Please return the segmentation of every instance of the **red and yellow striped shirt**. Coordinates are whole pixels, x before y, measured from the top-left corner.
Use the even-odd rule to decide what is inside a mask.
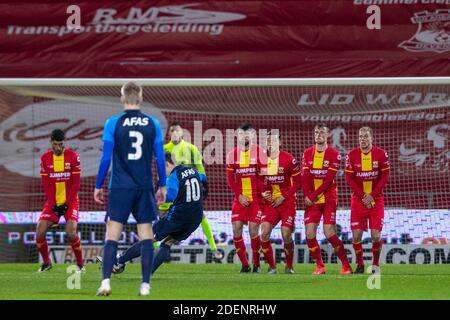
[[[301,173],[299,163],[290,153],[281,150],[278,157],[274,159],[267,157],[267,163],[262,165],[260,171],[260,178],[262,182],[261,192],[270,191],[274,200],[281,195],[287,200],[294,198],[295,202],[296,193],[300,186]],[[265,199],[264,203],[268,204]]]
[[[371,194],[375,199],[377,196],[382,197],[382,189],[386,183],[385,179],[382,179],[383,173],[389,172],[390,166],[387,152],[382,149],[372,145],[372,149],[367,153],[362,153],[361,148],[355,148],[349,152],[346,158],[346,166],[345,170],[347,179],[351,179],[353,194],[360,198],[366,193]],[[379,185],[380,181],[383,182]]]
[[[236,198],[241,194],[246,196],[250,202],[256,201],[261,202],[261,197],[258,191],[258,183],[257,179],[258,169],[260,167],[260,163],[259,159],[263,152],[263,150],[257,145],[251,145],[248,151],[244,151],[237,147],[230,151],[227,156],[227,181]]]
[[[51,149],[41,156],[40,172],[47,198],[47,204],[60,206],[58,205],[66,204],[70,205],[74,203],[74,201],[78,201],[78,197],[79,179],[81,172],[80,158],[76,152],[70,149],[65,149],[62,155],[56,156]],[[74,184],[74,175],[78,175],[75,180],[78,182]]]
[[[322,152],[316,150],[315,146],[306,149],[303,155],[302,166],[302,174],[303,172],[302,181],[303,191],[306,196],[310,197],[310,200],[317,204],[322,204],[337,200],[337,191],[336,184],[334,177],[339,168],[341,159],[339,152],[333,148],[329,146]],[[318,194],[316,192],[324,182],[329,171],[333,171],[332,183],[322,192]]]

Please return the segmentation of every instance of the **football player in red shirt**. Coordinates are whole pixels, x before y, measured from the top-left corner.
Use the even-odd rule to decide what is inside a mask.
[[[47,151],[41,156],[40,173],[42,181],[42,185],[46,196],[46,202],[38,222],[36,234],[36,245],[43,259],[43,263],[37,271],[42,272],[50,270],[52,267],[48,252],[48,246],[46,238],[46,233],[49,227],[59,223],[61,216],[64,216],[66,223],[66,233],[71,246],[75,255],[77,261],[78,271],[85,272],[80,239],[77,233],[78,213],[79,207],[78,196],[78,192],[80,188],[80,175],[81,171],[80,160],[78,154],[72,150],[65,147],[65,132],[59,129],[54,129],[51,134],[50,141],[52,148]]]
[[[320,123],[315,126],[314,133],[315,145],[305,150],[303,155],[302,174],[302,186],[304,195],[305,209],[305,217],[304,221],[306,229],[306,240],[310,253],[316,261],[317,266],[313,274],[318,275],[326,273],[325,266],[322,259],[320,246],[316,239],[317,229],[323,215],[323,223],[324,233],[327,239],[333,247],[336,254],[342,263],[341,274],[351,274],[352,272],[343,243],[336,235],[336,223],[337,191],[335,179],[336,174],[339,169],[341,157],[338,151],[327,144],[327,140],[330,136],[329,129],[326,124]]]
[[[276,266],[274,258],[272,246],[270,242],[270,235],[274,227],[281,221],[281,231],[283,239],[286,259],[285,273],[290,274],[295,273],[293,268],[294,248],[294,244],[292,238],[292,233],[295,227],[296,205],[296,193],[301,185],[301,177],[299,163],[292,155],[284,151],[280,151],[280,145],[279,134],[269,131],[267,139],[267,162],[262,163],[259,177],[260,185],[259,189],[263,198],[261,225],[261,249],[269,266],[269,273],[276,273]]]
[[[371,231],[373,262],[374,268],[372,272],[379,270],[379,259],[382,247],[381,234],[384,216],[384,203],[383,190],[389,178],[390,166],[387,152],[378,147],[373,145],[373,132],[371,128],[367,127],[362,127],[359,131],[359,148],[354,149],[349,152],[346,158],[346,179],[352,190],[351,205],[351,227],[353,235],[353,247],[355,251],[357,267],[354,273],[364,273],[364,267],[362,241],[363,231],[368,231],[368,225]]]
[[[244,273],[252,272],[246,254],[246,249],[244,241],[242,237],[243,226],[248,224],[251,240],[251,244],[253,256],[253,272],[260,273],[260,246],[259,227],[261,215],[260,203],[262,200],[258,191],[258,183],[257,178],[259,157],[262,152],[258,145],[254,144],[256,136],[255,130],[251,124],[243,124],[237,131],[238,135],[237,143],[237,147],[230,151],[227,156],[227,184],[235,195],[232,207],[232,220],[234,243],[236,252],[240,259],[242,264],[241,272]]]

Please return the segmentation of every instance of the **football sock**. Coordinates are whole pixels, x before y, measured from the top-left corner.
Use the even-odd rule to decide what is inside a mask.
[[[262,241],[261,239],[261,250],[263,253],[267,263],[268,263],[269,267],[273,269],[274,268],[276,267],[274,257],[272,245],[271,246],[270,240],[266,241]]]
[[[150,275],[153,267],[154,249],[153,244],[153,239],[146,239],[141,241],[141,260],[142,278],[142,282],[145,283],[149,283],[150,279]]]
[[[287,268],[291,268],[293,267],[294,249],[294,244],[292,240],[288,243],[284,243],[284,249],[286,260],[286,266]]]
[[[132,246],[125,251],[122,255],[121,254],[117,260],[117,262],[120,264],[124,264],[129,261],[140,256],[141,254],[141,241],[140,241],[138,242],[137,242]]]
[[[242,264],[243,265],[248,266],[248,261],[246,253],[246,249],[244,241],[242,237],[242,236],[233,239],[234,245],[236,250],[236,254],[237,254]]]
[[[363,253],[362,242],[352,242],[353,248],[355,252],[356,258],[356,264],[359,266],[364,266],[363,255]]]
[[[343,266],[349,266],[349,264],[346,252],[344,246],[342,242],[337,236],[335,233],[334,235],[328,238],[328,240],[333,247],[336,254],[341,261]]]
[[[379,266],[379,260],[382,247],[382,242],[381,240],[377,242],[373,242],[372,245],[373,262],[371,263],[374,265]]]
[[[83,261],[81,244],[80,239],[78,235],[76,235],[76,237],[70,244],[73,251],[75,255],[77,263],[78,266],[82,266],[84,265],[84,261]]]
[[[156,271],[163,262],[166,261],[169,256],[170,252],[170,246],[169,246],[164,243],[163,242],[160,246],[159,250],[154,259],[153,265],[152,274]]]
[[[117,249],[118,242],[116,241],[111,240],[107,240],[104,247],[103,258],[102,273],[103,279],[110,279],[112,271],[113,266],[116,261],[116,257]]]
[[[261,243],[259,235],[255,236],[256,237],[251,238],[251,244],[253,259],[252,258],[253,264],[253,265],[258,266],[260,266],[260,251],[261,247],[260,243]]]
[[[317,264],[317,266],[321,266],[322,268],[324,266],[321,254],[321,251],[320,246],[316,239],[316,238],[309,239],[307,238],[306,240],[309,250],[310,253],[316,262]]]
[[[48,252],[48,245],[47,241],[45,237],[41,238],[36,238],[36,245],[43,259],[43,263],[45,264],[49,264],[50,262],[50,260]]]

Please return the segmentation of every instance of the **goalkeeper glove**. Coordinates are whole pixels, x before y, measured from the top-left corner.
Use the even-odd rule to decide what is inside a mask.
[[[68,208],[69,207],[65,204],[57,206],[56,205],[54,206],[53,207],[52,209],[55,214],[60,217],[61,216],[65,215],[66,212]]]
[[[202,184],[202,190],[203,200],[206,200],[208,196],[208,183],[207,181],[203,181]]]

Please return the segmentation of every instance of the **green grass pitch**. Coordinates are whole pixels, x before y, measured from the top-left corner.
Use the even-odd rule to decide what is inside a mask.
[[[58,299],[155,299],[173,300],[182,299],[190,300],[203,299],[211,300],[216,299],[224,300],[231,299],[254,299],[258,300],[273,299],[371,299],[450,299],[450,265],[382,265],[381,289],[367,289],[368,274],[343,276],[338,275],[340,265],[327,265],[327,274],[322,276],[311,276],[314,265],[295,265],[296,274],[290,275],[284,274],[284,265],[278,265],[278,274],[270,275],[265,273],[267,267],[263,265],[263,274],[239,274],[240,265],[210,264],[164,264],[152,279],[152,289],[150,297],[141,298],[137,296],[140,280],[140,264],[129,264],[124,273],[112,277],[112,295],[108,297],[96,297],[95,294],[101,282],[101,271],[97,264],[87,264],[87,273],[81,275],[81,289],[67,289],[67,277],[71,275],[65,272],[68,264],[54,265],[53,269],[45,273],[37,273],[38,264],[0,264],[0,300],[11,299],[41,299],[45,300]]]

